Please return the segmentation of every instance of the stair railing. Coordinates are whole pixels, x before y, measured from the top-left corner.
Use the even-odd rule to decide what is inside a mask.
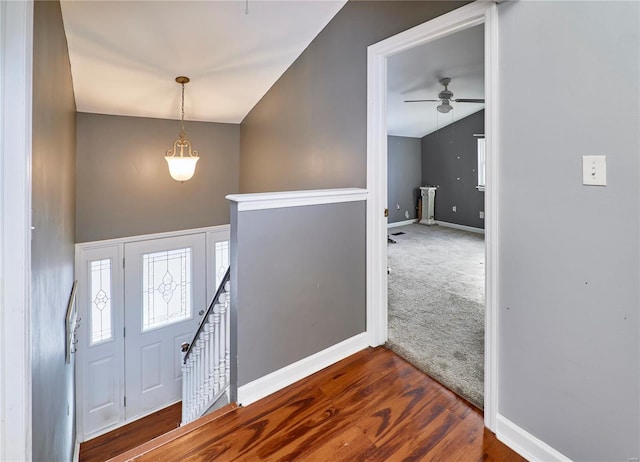
[[[230,270],[228,269],[218,289],[191,342],[182,344],[180,349],[183,353],[182,378],[182,426],[200,417],[220,399],[228,390],[230,378],[230,336],[229,332],[230,320]]]

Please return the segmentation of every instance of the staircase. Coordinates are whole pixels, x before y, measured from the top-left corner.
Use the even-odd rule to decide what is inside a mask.
[[[182,378],[182,422],[183,426],[199,418],[218,405],[227,396],[230,382],[230,299],[230,269],[228,269],[218,289],[191,342],[182,344],[181,349],[183,353]]]
[[[202,427],[221,418],[225,415],[233,411],[238,407],[235,403],[231,403],[224,406],[189,424],[183,425],[122,453],[114,457],[107,459],[107,462],[127,462],[144,459],[147,454],[191,433],[196,431]]]

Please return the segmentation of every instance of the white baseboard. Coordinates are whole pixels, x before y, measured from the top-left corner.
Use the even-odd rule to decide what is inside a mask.
[[[412,220],[399,221],[401,222],[388,223],[387,227],[389,228],[393,228],[407,225],[412,224],[418,222],[418,220],[416,219],[410,219]]]
[[[451,228],[463,230],[480,234],[485,234],[485,230],[481,228],[471,227],[469,226],[446,222],[436,220],[437,224],[442,226]]]
[[[571,462],[571,460],[545,443],[515,424],[503,416],[499,414],[497,416],[496,434],[497,438],[529,461],[534,462]]]
[[[78,462],[79,461],[80,443],[78,439],[76,438],[73,455],[72,461],[74,462]]]
[[[239,405],[246,406],[304,378],[369,346],[367,333],[363,332],[328,348],[271,373],[238,388],[237,400]]]

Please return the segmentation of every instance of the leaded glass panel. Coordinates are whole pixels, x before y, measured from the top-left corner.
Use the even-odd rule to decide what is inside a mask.
[[[112,306],[111,275],[111,259],[102,259],[90,262],[90,276],[91,330],[91,345],[92,345],[112,339]]]
[[[192,313],[191,300],[191,247],[173,250],[143,254],[143,331],[162,327],[191,318]]]
[[[216,289],[220,285],[229,266],[229,241],[219,241],[215,243],[215,273]]]

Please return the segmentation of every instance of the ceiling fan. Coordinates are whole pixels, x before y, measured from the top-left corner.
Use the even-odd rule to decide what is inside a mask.
[[[452,91],[448,90],[448,86],[451,82],[451,78],[446,77],[439,80],[439,83],[445,87],[438,95],[438,99],[405,100],[405,102],[440,102],[441,104],[437,106],[437,110],[442,113],[447,113],[453,109],[449,102],[464,103],[484,103],[485,99],[462,99],[464,98],[453,99],[454,95]]]

